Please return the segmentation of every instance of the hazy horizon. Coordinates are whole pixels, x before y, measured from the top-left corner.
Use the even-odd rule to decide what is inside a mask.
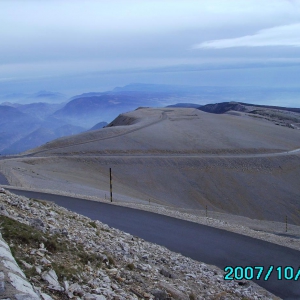
[[[197,1],[192,0],[182,1],[175,0],[157,1],[118,0],[113,2],[107,0],[97,1],[34,1],[3,0],[0,4],[0,16],[2,24],[0,34],[2,46],[0,50],[0,96],[16,93],[32,94],[42,90],[62,93],[69,97],[87,92],[101,92],[132,83],[227,87],[266,87],[271,91],[277,88],[293,89],[300,88],[299,76],[300,72],[300,0],[267,0],[263,2],[257,0],[249,1],[227,0]],[[274,99],[267,104],[299,107],[300,99]]]

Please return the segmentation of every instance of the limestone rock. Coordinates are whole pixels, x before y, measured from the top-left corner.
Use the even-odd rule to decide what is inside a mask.
[[[45,231],[45,225],[43,221],[41,219],[37,218],[34,218],[29,220],[31,226],[32,226],[39,230],[44,231]]]
[[[60,286],[59,282],[58,284],[58,279],[57,275],[55,271],[51,269],[50,271],[46,271],[41,274],[42,279],[46,281],[51,285],[56,286]]]
[[[234,300],[238,300],[243,298],[264,300],[275,299],[271,294],[250,282],[244,283],[224,281],[222,271],[215,267],[191,259],[170,251],[163,247],[150,243],[97,221],[93,221],[88,218],[72,212],[53,203],[42,203],[9,193],[0,194],[0,212],[6,210],[10,218],[38,229],[44,237],[38,246],[26,245],[23,250],[24,255],[21,267],[30,269],[34,268],[32,276],[26,280],[21,273],[15,270],[14,259],[7,244],[0,239],[0,263],[4,270],[10,269],[12,274],[9,278],[5,273],[2,281],[0,271],[0,296],[3,290],[5,294],[6,282],[11,281],[22,290],[17,294],[24,299],[36,299],[49,300],[66,298],[79,300],[105,300],[164,299],[189,299],[189,295],[196,295],[198,299],[211,299],[215,297]],[[56,249],[61,242],[63,251]],[[81,255],[76,257],[76,248]],[[43,292],[48,290],[51,296]],[[25,298],[31,294],[33,298]],[[15,242],[14,247],[20,247]]]

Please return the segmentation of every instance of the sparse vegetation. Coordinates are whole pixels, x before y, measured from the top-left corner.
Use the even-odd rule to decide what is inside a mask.
[[[52,266],[53,270],[55,271],[58,276],[59,281],[64,280],[76,279],[76,278],[75,274],[78,273],[79,270],[74,268],[75,267],[69,267],[64,264],[57,263],[53,263]]]
[[[29,269],[24,269],[24,272],[27,278],[30,278],[36,275],[37,275],[37,273],[35,267],[33,267]],[[21,265],[18,261],[19,266],[21,266]]]
[[[30,245],[35,248],[39,246],[39,242],[40,243],[44,242],[43,236],[41,232],[25,224],[16,221],[4,216],[0,216],[1,231],[4,239],[9,243],[7,244],[19,244],[28,246]]]
[[[97,228],[97,226],[95,222],[93,221],[92,221],[88,223],[91,227],[96,228]]]
[[[192,293],[189,295],[189,299],[192,300],[196,300],[197,299],[195,295]]]
[[[47,254],[52,261],[51,266],[55,271],[60,281],[67,279],[68,280],[76,278],[76,274],[78,274],[83,270],[85,265],[91,265],[95,268],[101,268],[102,264],[102,259],[101,255],[90,253],[85,251],[84,246],[80,244],[75,246],[69,242],[67,238],[59,234],[51,235],[47,233],[44,233],[32,227],[4,216],[0,216],[0,223],[2,235],[3,237],[11,247],[11,251],[17,262],[28,278],[38,275],[35,268],[24,268],[23,261],[31,265],[35,264],[37,257],[30,254],[32,249],[39,249],[42,242],[48,251]],[[111,255],[107,255],[108,263],[108,268],[116,263]],[[90,226],[94,227],[95,222],[90,222]]]
[[[47,201],[33,198],[30,198],[30,200],[38,202],[43,205],[46,206],[47,205]]]
[[[130,270],[134,270],[135,267],[133,263],[129,263],[128,265],[127,263],[127,268]]]
[[[112,256],[109,255],[108,257],[109,265],[115,265],[115,262]]]
[[[88,263],[95,265],[93,266],[101,267],[102,260],[101,260],[99,256],[95,254],[91,254],[84,251],[79,251],[78,254],[78,256],[83,264],[90,264]]]
[[[54,299],[65,300],[76,297],[84,297],[88,293],[110,293],[121,290],[123,294],[130,295],[134,294],[141,298],[148,297],[154,290],[169,289],[169,283],[165,288],[157,285],[160,280],[159,276],[167,277],[159,272],[159,268],[163,265],[166,269],[175,260],[178,265],[195,270],[195,262],[187,262],[187,258],[169,255],[167,250],[138,240],[127,234],[122,236],[120,232],[85,217],[77,215],[78,222],[74,221],[72,213],[53,204],[47,205],[47,209],[40,203],[31,200],[33,211],[26,206],[26,200],[22,198],[17,198],[13,201],[6,201],[12,205],[3,204],[13,219],[16,215],[23,222],[29,221],[30,226],[0,215],[0,226],[3,236],[10,246],[16,260],[31,283],[41,291],[49,295]],[[224,291],[218,278],[207,274],[207,269],[213,270],[210,266],[204,266],[205,273],[196,275],[217,284],[212,290],[216,299],[233,295],[235,299],[241,299],[241,294],[237,298],[234,291]],[[182,281],[185,286],[183,292],[188,299],[198,299],[202,291],[192,277],[188,282]],[[169,276],[168,280],[172,285],[172,280],[178,278],[184,278],[184,274],[173,269],[175,276]],[[124,260],[124,253],[132,255],[130,260]],[[51,213],[58,210],[61,212],[61,216]],[[164,257],[164,260],[160,259],[155,261],[156,257]],[[145,252],[151,255],[143,256]],[[53,218],[47,217],[53,214]],[[49,229],[45,233],[43,229]],[[214,275],[218,274],[214,269]]]

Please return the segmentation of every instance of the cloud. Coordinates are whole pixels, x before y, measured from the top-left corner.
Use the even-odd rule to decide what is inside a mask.
[[[264,29],[259,31],[255,34],[236,38],[215,40],[207,41],[193,46],[193,49],[209,49],[207,48],[219,49],[239,47],[252,47],[275,46],[285,46],[300,47],[300,23],[296,23],[294,24],[280,26]]]

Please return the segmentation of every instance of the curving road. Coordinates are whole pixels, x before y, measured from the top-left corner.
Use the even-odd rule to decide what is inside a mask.
[[[6,177],[1,173],[0,174],[0,185],[10,185]]]
[[[182,220],[139,210],[64,196],[8,189],[14,193],[28,197],[42,199],[55,202],[60,205],[76,212],[101,221],[111,226],[140,237],[151,242],[162,245],[173,251],[181,253],[196,260],[215,265],[222,269],[226,266],[263,266],[267,269],[270,265],[279,266],[292,266],[297,271],[300,266],[300,252],[295,250],[230,232]],[[292,300],[300,300],[300,279],[297,281],[278,280],[275,271],[267,281],[261,280],[256,282],[261,286],[283,299]]]

